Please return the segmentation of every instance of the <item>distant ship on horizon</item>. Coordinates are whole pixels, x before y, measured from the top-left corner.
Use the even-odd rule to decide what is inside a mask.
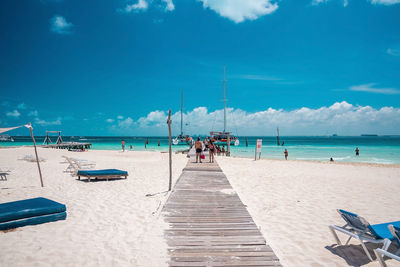
[[[361,134],[361,136],[367,137],[371,137],[378,136],[377,134]]]

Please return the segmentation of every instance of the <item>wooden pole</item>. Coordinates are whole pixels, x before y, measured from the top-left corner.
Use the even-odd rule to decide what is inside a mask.
[[[34,146],[35,153],[36,157],[37,164],[40,177],[41,187],[44,187],[43,182],[42,175],[39,162],[39,158],[37,152],[36,144],[35,139],[33,134],[33,130],[31,124],[32,123],[28,123],[28,124],[30,131],[30,132]]]
[[[248,140],[246,136],[246,147],[248,147]]]
[[[256,142],[255,151],[255,162],[257,159],[257,144]]]
[[[172,187],[172,148],[171,143],[172,145],[171,128],[171,110],[169,110],[168,119],[167,121],[169,133],[169,187],[168,191],[171,191]]]

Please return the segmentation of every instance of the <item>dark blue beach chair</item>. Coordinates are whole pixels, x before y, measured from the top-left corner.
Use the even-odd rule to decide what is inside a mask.
[[[60,220],[66,219],[66,205],[44,198],[40,198],[36,198],[17,201],[5,203],[0,204],[0,230],[5,230],[19,227],[29,225],[33,225]]]
[[[124,171],[116,169],[105,169],[103,170],[78,170],[77,174],[79,181],[81,176],[86,177],[87,177],[89,182],[90,182],[91,178],[102,179],[106,179],[106,180],[125,177],[126,180],[129,172],[125,171]]]
[[[371,225],[362,217],[350,212],[343,210],[339,209],[338,212],[341,216],[347,223],[343,226],[330,225],[329,227],[336,240],[338,245],[342,245],[335,231],[341,232],[349,236],[349,237],[345,245],[347,245],[351,238],[355,238],[359,240],[366,254],[371,261],[374,261],[365,245],[364,241],[374,243],[382,243],[383,245],[382,249],[387,250],[391,243],[391,241],[395,239],[387,226],[393,225],[400,228],[400,221]]]

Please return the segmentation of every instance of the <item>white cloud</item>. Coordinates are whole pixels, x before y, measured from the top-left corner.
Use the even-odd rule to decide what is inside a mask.
[[[369,2],[373,4],[391,5],[400,3],[400,0],[366,0]],[[311,4],[314,5],[318,5],[324,3],[326,3],[331,0],[312,0]],[[345,8],[348,4],[348,0],[343,0],[343,5]]]
[[[136,12],[140,11],[144,11],[148,9],[148,2],[145,0],[138,0],[138,2],[134,4],[130,4],[126,5],[126,7],[121,11],[128,13],[136,11]]]
[[[121,115],[117,116],[118,121],[119,120],[122,120],[124,117]]]
[[[337,102],[328,107],[312,108],[304,107],[293,110],[288,110],[268,108],[257,112],[247,112],[242,109],[227,108],[228,129],[235,134],[242,135],[259,135],[270,136],[275,135],[276,129],[279,126],[282,135],[330,135],[334,133],[341,135],[358,135],[364,133],[391,134],[397,134],[400,130],[400,108],[388,107],[384,107],[377,109],[370,106],[356,106],[344,101],[342,102]],[[135,121],[130,118],[128,118],[112,128],[117,133],[144,135],[168,135],[167,121],[167,111],[156,110],[151,112]],[[198,107],[184,114],[184,132],[191,134],[208,134],[212,130],[223,130],[223,110],[210,111],[205,107]],[[172,126],[173,134],[177,134],[180,130],[180,113],[177,112],[172,115]]]
[[[400,56],[400,51],[399,49],[389,48],[386,50],[387,55],[388,54],[394,56]]]
[[[54,17],[50,19],[51,28],[50,28],[52,32],[59,34],[71,34],[72,32],[73,24],[67,21],[64,17],[57,15],[54,16]]]
[[[145,11],[147,11],[150,7],[150,6],[155,4],[158,8],[163,8],[165,12],[172,11],[176,8],[172,0],[139,0],[135,3],[133,4],[128,4],[122,9],[118,9],[118,11],[126,13]]]
[[[176,8],[175,7],[172,0],[162,0],[162,2],[166,3],[165,11],[172,11]]]
[[[10,117],[17,118],[21,115],[19,111],[18,110],[14,110],[9,112],[8,113],[7,111],[6,116]]]
[[[25,103],[21,103],[16,107],[19,109],[26,109],[26,104]]]
[[[36,110],[32,111],[31,110],[28,114],[28,116],[30,116],[37,117],[38,115],[38,111]]]
[[[393,88],[379,88],[373,87],[377,84],[373,83],[368,83],[370,84],[364,84],[350,87],[349,90],[354,91],[365,92],[381,94],[390,94],[388,95],[396,94],[400,94],[400,90]]]
[[[317,5],[328,2],[330,0],[314,0],[310,3],[313,5]]]
[[[119,122],[118,123],[118,127],[123,128],[129,128],[133,126],[134,124],[134,122],[132,118],[129,117],[124,120]]]
[[[115,120],[110,118],[105,121],[109,123],[115,122],[113,121]]]
[[[60,117],[55,120],[53,121],[48,121],[37,118],[35,118],[35,123],[41,125],[41,126],[54,125],[61,125],[61,119]]]
[[[163,111],[156,110],[151,112],[145,117],[143,117],[139,118],[137,122],[139,127],[143,128],[152,127],[158,127],[163,126],[166,124],[167,118],[167,113]]]
[[[391,5],[400,3],[400,0],[371,0],[372,5],[373,4],[376,4]]]
[[[239,0],[197,0],[203,3],[203,8],[209,8],[214,11],[221,16],[229,19],[237,23],[242,22],[246,20],[253,20],[257,19],[262,16],[275,12],[278,8],[278,4],[276,2],[274,3],[270,0],[245,0],[247,1]]]

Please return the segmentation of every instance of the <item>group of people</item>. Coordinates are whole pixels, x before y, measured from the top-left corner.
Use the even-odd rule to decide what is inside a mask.
[[[202,142],[199,136],[194,144],[196,152],[196,163],[198,163],[198,162],[202,163],[202,152],[204,151],[208,151],[209,153],[209,161],[210,163],[214,162],[214,155],[217,154],[218,156],[222,154],[223,156],[226,153],[225,146],[221,146],[214,144],[214,143],[211,139],[207,138],[205,138]]]

